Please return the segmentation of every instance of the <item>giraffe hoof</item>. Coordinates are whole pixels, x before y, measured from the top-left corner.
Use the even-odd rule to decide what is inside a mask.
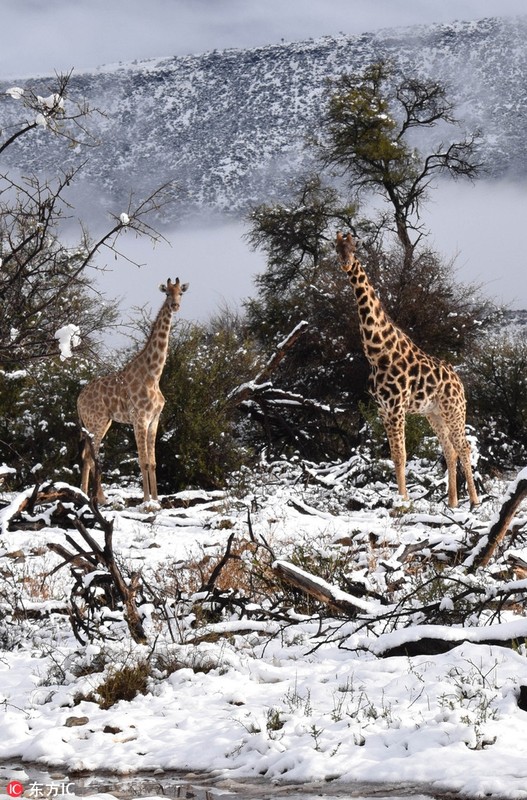
[[[159,511],[161,509],[161,505],[158,500],[149,499],[144,501],[138,508],[142,511],[148,513]]]

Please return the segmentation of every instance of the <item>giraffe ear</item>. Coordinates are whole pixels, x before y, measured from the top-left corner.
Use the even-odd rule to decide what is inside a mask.
[[[167,292],[167,286],[164,284],[160,284],[159,287],[160,291],[166,294]]]
[[[180,286],[180,289],[183,294],[188,288],[190,283],[180,284],[180,280],[179,277],[177,277],[175,283]]]

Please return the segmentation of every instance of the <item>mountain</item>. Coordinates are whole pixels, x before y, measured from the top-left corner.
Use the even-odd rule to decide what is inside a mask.
[[[241,215],[253,204],[283,197],[291,178],[308,169],[314,155],[304,145],[316,130],[326,103],[329,79],[357,70],[382,57],[393,58],[404,70],[435,78],[446,84],[466,131],[481,130],[484,139],[483,155],[490,176],[523,178],[527,172],[527,136],[524,123],[527,110],[527,94],[522,87],[527,70],[527,16],[514,19],[493,19],[390,30],[356,36],[342,36],[242,50],[213,51],[202,55],[163,58],[109,66],[71,77],[70,95],[85,99],[91,107],[104,112],[91,118],[91,128],[102,143],[89,151],[87,164],[83,169],[83,193],[93,188],[99,197],[125,202],[132,190],[137,197],[170,180],[176,180],[180,211],[203,208]],[[44,130],[35,137],[25,137],[6,151],[11,166],[55,174],[57,163],[66,168],[83,160],[75,149],[49,141]],[[0,110],[3,130],[14,120],[21,107],[6,96]],[[39,94],[49,93],[53,78],[25,81]],[[0,85],[2,93],[13,83]]]

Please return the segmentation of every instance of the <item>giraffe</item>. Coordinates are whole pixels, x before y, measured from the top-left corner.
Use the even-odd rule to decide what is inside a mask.
[[[90,474],[95,472],[95,460],[98,456],[100,445],[112,422],[128,423],[133,425],[143,483],[143,501],[158,500],[156,474],[155,441],[159,419],[165,400],[159,388],[159,383],[166,360],[173,313],[179,310],[182,294],[188,289],[188,284],[181,284],[177,277],[175,283],[168,279],[167,284],[159,287],[166,297],[152,326],[150,334],[142,350],[118,371],[91,381],[80,392],[77,402],[77,409],[84,432],[81,485],[82,491],[87,493]],[[97,484],[97,500],[101,503],[107,502],[99,478]],[[91,447],[87,436],[91,437]]]
[[[479,503],[471,466],[470,446],[465,433],[466,403],[463,384],[451,365],[422,351],[387,315],[356,254],[356,244],[349,232],[346,236],[337,232],[336,248],[342,268],[347,274],[357,302],[361,340],[366,357],[370,365],[370,390],[379,407],[379,413],[387,434],[391,455],[395,468],[398,492],[404,499],[408,499],[405,476],[406,455],[405,440],[405,419],[407,413],[416,413],[426,417],[437,436],[444,452],[448,474],[448,505],[454,508],[458,505],[456,478],[457,461],[459,457],[465,474],[471,507]]]

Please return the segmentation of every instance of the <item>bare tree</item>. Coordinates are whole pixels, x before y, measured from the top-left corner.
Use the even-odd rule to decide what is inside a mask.
[[[39,175],[15,175],[14,171],[0,173],[0,365],[5,369],[19,368],[58,353],[57,333],[69,327],[74,338],[81,331],[82,337],[75,340],[85,353],[90,346],[92,334],[115,322],[115,308],[100,300],[92,288],[93,278],[88,268],[99,268],[95,262],[96,255],[105,249],[117,254],[119,236],[132,229],[137,235],[146,235],[155,240],[163,237],[149,224],[149,217],[169,201],[168,186],[162,187],[138,202],[132,194],[127,207],[114,215],[106,231],[93,240],[81,222],[77,245],[67,246],[60,241],[66,224],[71,224],[73,209],[67,198],[68,188],[78,177],[84,165],[80,164],[65,171],[58,169],[55,179]],[[57,86],[45,98],[30,90],[12,86],[1,100],[20,103],[18,121],[0,130],[0,154],[15,146],[19,137],[36,136],[37,128],[54,137],[63,137],[72,147],[81,148],[97,145],[88,128],[89,115],[93,113],[84,103],[70,101],[68,94],[69,75],[57,76]],[[44,147],[42,137],[37,136],[35,146]]]

